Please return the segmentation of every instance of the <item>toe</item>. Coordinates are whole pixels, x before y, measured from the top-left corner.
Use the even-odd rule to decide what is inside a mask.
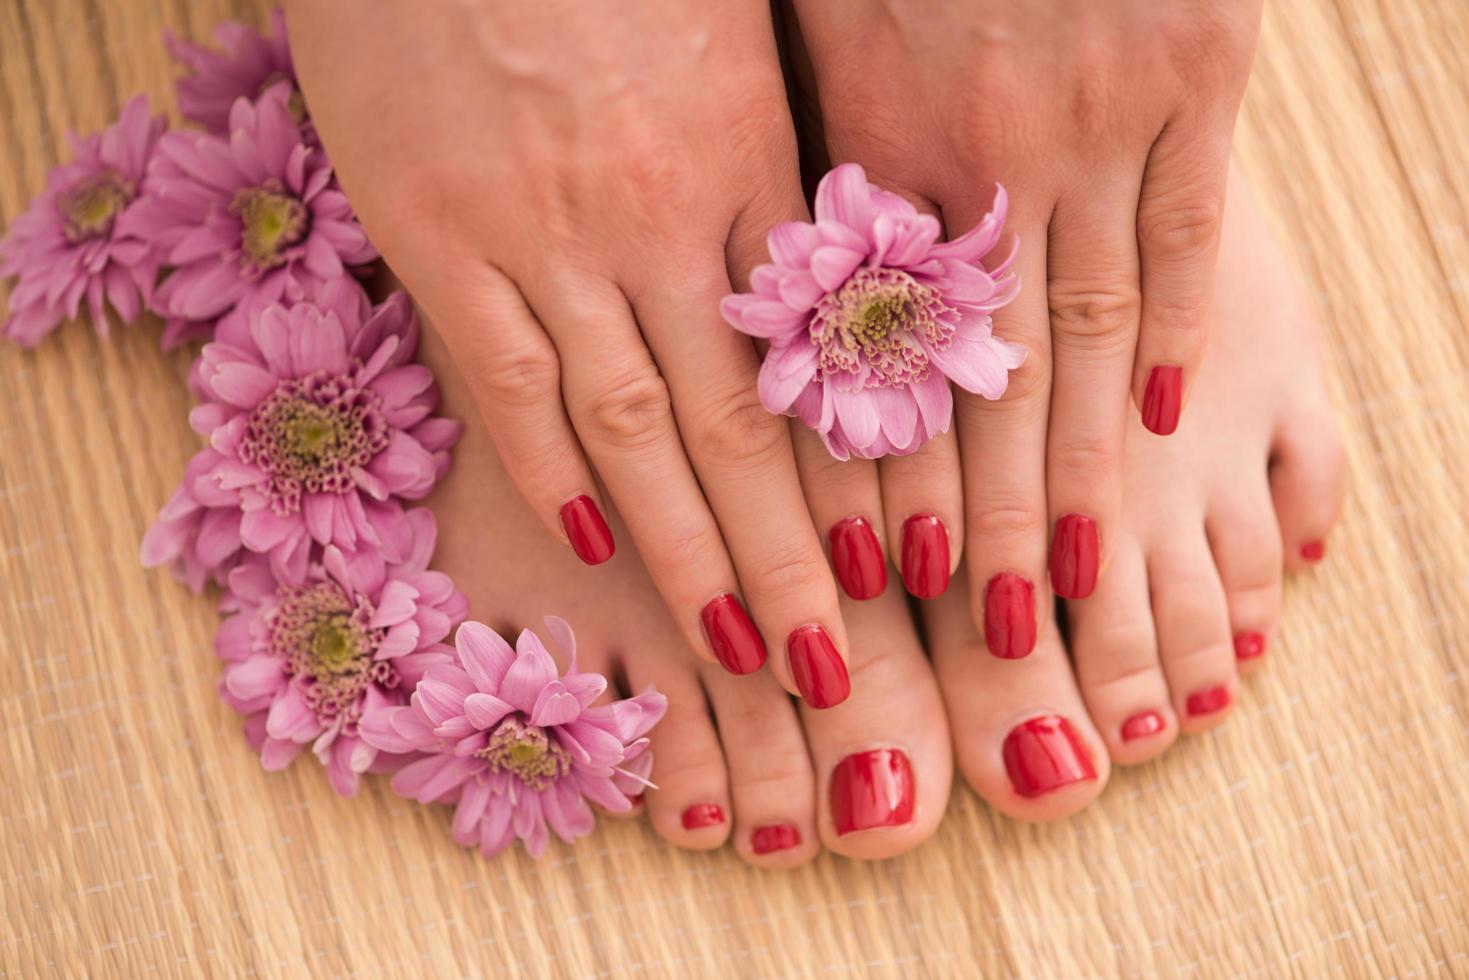
[[[1274,639],[1279,608],[1282,574],[1282,545],[1268,488],[1263,478],[1219,482],[1220,497],[1212,501],[1205,527],[1225,596],[1237,668],[1243,674],[1261,666]]]
[[[1238,679],[1224,591],[1202,527],[1181,526],[1170,529],[1163,527],[1146,561],[1161,661],[1175,711],[1185,732],[1201,732],[1222,722],[1238,695]]]
[[[1320,404],[1293,412],[1277,433],[1273,448],[1269,475],[1271,492],[1279,525],[1287,571],[1297,571],[1320,562],[1325,556],[1327,535],[1339,516],[1344,496],[1345,455],[1340,432],[1323,394],[1318,400]]]

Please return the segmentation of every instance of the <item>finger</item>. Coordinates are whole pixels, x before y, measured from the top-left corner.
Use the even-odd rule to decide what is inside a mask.
[[[830,561],[838,582],[849,597],[858,600],[874,599],[885,591],[888,581],[886,550],[883,541],[882,500],[877,465],[870,460],[852,459],[841,461],[832,457],[818,435],[797,421],[791,421],[791,432],[801,483],[818,533],[824,532],[828,545]]]
[[[880,462],[882,503],[890,541],[897,542],[899,565],[905,589],[919,599],[933,599],[947,591],[952,574],[962,557],[965,528],[963,516],[964,494],[957,439],[953,429],[936,435],[911,455],[885,457]]]

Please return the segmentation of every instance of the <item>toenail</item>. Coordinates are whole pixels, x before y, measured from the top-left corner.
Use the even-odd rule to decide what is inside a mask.
[[[740,675],[750,673],[760,668],[766,661],[766,649],[759,632],[738,598],[729,593],[722,593],[711,600],[701,609],[700,622],[706,639],[719,662],[729,672]]]
[[[1147,380],[1141,412],[1143,423],[1148,430],[1159,435],[1170,435],[1176,430],[1181,410],[1182,367],[1175,365],[1158,365],[1153,368]]]
[[[1056,523],[1050,557],[1050,572],[1053,589],[1063,599],[1083,599],[1091,595],[1095,587],[1099,570],[1100,544],[1096,523],[1089,517],[1074,513],[1065,515]]]
[[[1004,742],[1002,753],[1005,766],[1015,792],[1023,798],[1034,798],[1074,783],[1096,779],[1096,772],[1085,744],[1067,720],[1058,716],[1043,716],[1028,720],[1012,730]]]
[[[1313,563],[1321,561],[1324,557],[1325,553],[1325,545],[1323,541],[1319,540],[1314,540],[1301,545],[1300,554],[1305,561]]]
[[[1120,730],[1122,740],[1126,742],[1155,735],[1163,731],[1166,727],[1166,721],[1159,712],[1152,710],[1147,710],[1133,715],[1124,721]]]
[[[832,565],[837,578],[844,591],[853,599],[864,600],[875,598],[885,590],[887,579],[887,564],[877,537],[870,523],[862,516],[848,518],[835,524],[829,531]]]
[[[906,754],[896,749],[876,749],[846,756],[833,770],[830,786],[830,805],[833,823],[839,836],[870,829],[904,825],[912,820],[914,805],[914,781],[910,762]]]
[[[1229,706],[1232,699],[1229,689],[1225,686],[1218,686],[1191,694],[1186,701],[1187,714],[1191,717],[1195,717],[1215,713]]]
[[[991,578],[986,587],[985,610],[985,631],[986,645],[993,656],[1004,659],[1020,659],[1032,652],[1036,638],[1036,628],[1033,584],[1029,579],[1012,572],[1001,572]]]
[[[1266,639],[1260,632],[1248,631],[1239,634],[1234,637],[1234,647],[1237,659],[1241,661],[1252,660],[1263,656],[1266,651]]]
[[[615,550],[615,544],[610,530],[596,504],[589,496],[583,494],[573,498],[562,506],[559,513],[561,524],[576,555],[585,563],[591,565],[601,564],[611,558]]]
[[[751,847],[754,854],[761,855],[794,848],[801,843],[801,836],[798,828],[791,824],[773,824],[756,828],[751,835]]]
[[[924,599],[936,598],[945,592],[949,584],[951,570],[948,531],[938,517],[931,515],[915,515],[908,518],[903,525],[902,556],[902,573],[905,586],[912,595]]]
[[[788,661],[797,687],[803,699],[813,708],[828,708],[844,702],[850,693],[850,683],[847,667],[825,629],[817,624],[809,624],[792,631],[787,640]]]
[[[682,827],[687,830],[695,830],[723,823],[725,818],[722,808],[718,804],[710,803],[702,803],[690,806],[683,811],[681,817]]]

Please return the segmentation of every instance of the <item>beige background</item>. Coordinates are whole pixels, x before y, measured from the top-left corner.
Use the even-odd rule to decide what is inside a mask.
[[[1393,975],[1469,975],[1465,804],[1469,801],[1469,534],[1469,66],[1469,1],[1273,0],[1237,140],[1245,163],[1310,282],[1329,335],[1332,391],[1349,431],[1352,494],[1326,566],[1289,586],[1281,643],[1230,724],[1140,769],[1118,772],[1098,805],[1062,825],[1026,827],[997,816],[960,788],[937,838],[906,858],[874,866],[826,857],[798,873],[754,873],[732,855],[677,853],[639,824],[616,825],[535,865],[518,852],[487,862],[451,843],[446,813],[403,803],[374,783],[358,801],[337,800],[312,765],[268,778],[215,694],[212,604],[137,566],[137,543],[196,443],[185,423],[187,354],[159,357],[153,322],[102,344],[83,327],[66,328],[34,354],[0,346],[0,966],[5,976],[172,973],[268,974],[791,975]],[[101,127],[135,89],[172,104],[159,30],[202,38],[215,20],[265,8],[222,0],[0,0],[0,218],[15,216],[65,150],[64,130]]]

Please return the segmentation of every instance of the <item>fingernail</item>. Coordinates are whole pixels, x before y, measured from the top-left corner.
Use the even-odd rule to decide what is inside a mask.
[[[844,591],[853,599],[865,600],[877,597],[884,591],[887,581],[886,561],[874,530],[865,518],[859,516],[845,519],[832,527],[829,533],[832,563],[836,576]]]
[[[605,562],[613,555],[615,548],[614,540],[607,524],[594,501],[588,496],[583,494],[572,499],[562,506],[559,513],[561,523],[577,556],[586,564],[595,565]]]
[[[903,525],[902,558],[902,573],[905,586],[910,593],[918,598],[929,599],[939,596],[947,589],[950,578],[950,556],[947,530],[938,517],[931,515],[915,515],[908,518]]]
[[[751,833],[751,849],[757,856],[797,847],[801,842],[799,829],[790,824],[775,824],[758,827]]]
[[[809,624],[793,630],[787,640],[788,661],[798,689],[803,699],[813,708],[828,708],[844,702],[850,693],[850,682],[846,665],[825,629],[818,624]]]
[[[1182,367],[1175,365],[1159,365],[1152,368],[1146,384],[1141,413],[1143,423],[1148,430],[1158,435],[1170,435],[1177,429],[1181,409]]]
[[[681,817],[682,827],[687,830],[694,830],[722,823],[725,819],[724,813],[719,805],[711,803],[702,803],[690,806],[683,811]]]
[[[1166,726],[1166,721],[1158,711],[1147,710],[1130,716],[1122,725],[1120,730],[1121,736],[1124,742],[1151,736],[1163,731]]]
[[[1224,686],[1219,686],[1193,693],[1187,698],[1186,709],[1189,716],[1194,717],[1215,713],[1227,707],[1231,702],[1231,696],[1228,688]]]
[[[1099,570],[1100,546],[1098,530],[1094,520],[1083,515],[1074,513],[1065,515],[1056,523],[1050,557],[1050,572],[1053,589],[1063,599],[1084,599],[1094,591]]]
[[[767,660],[767,653],[762,637],[737,597],[729,593],[722,593],[708,602],[700,612],[700,623],[707,641],[719,662],[729,672],[740,675],[750,673],[760,668]]]
[[[1033,584],[1029,579],[1012,572],[1001,572],[991,578],[986,587],[984,628],[987,647],[993,656],[1004,659],[1020,659],[1032,652],[1036,638],[1036,627]]]
[[[1234,649],[1238,660],[1250,660],[1263,656],[1266,650],[1266,639],[1261,633],[1250,631],[1240,633],[1234,637]]]
[[[1319,540],[1313,540],[1302,545],[1300,552],[1302,558],[1308,562],[1315,563],[1320,561],[1324,558],[1325,552],[1325,545],[1323,541]]]
[[[1034,798],[1074,783],[1096,779],[1096,773],[1086,746],[1066,719],[1058,716],[1041,716],[1024,722],[1009,733],[1003,745],[1003,760],[1013,788],[1022,798]]]
[[[833,769],[830,786],[830,807],[834,826],[839,836],[869,829],[904,825],[912,820],[914,805],[914,779],[908,757],[898,749],[875,749],[847,756]]]

